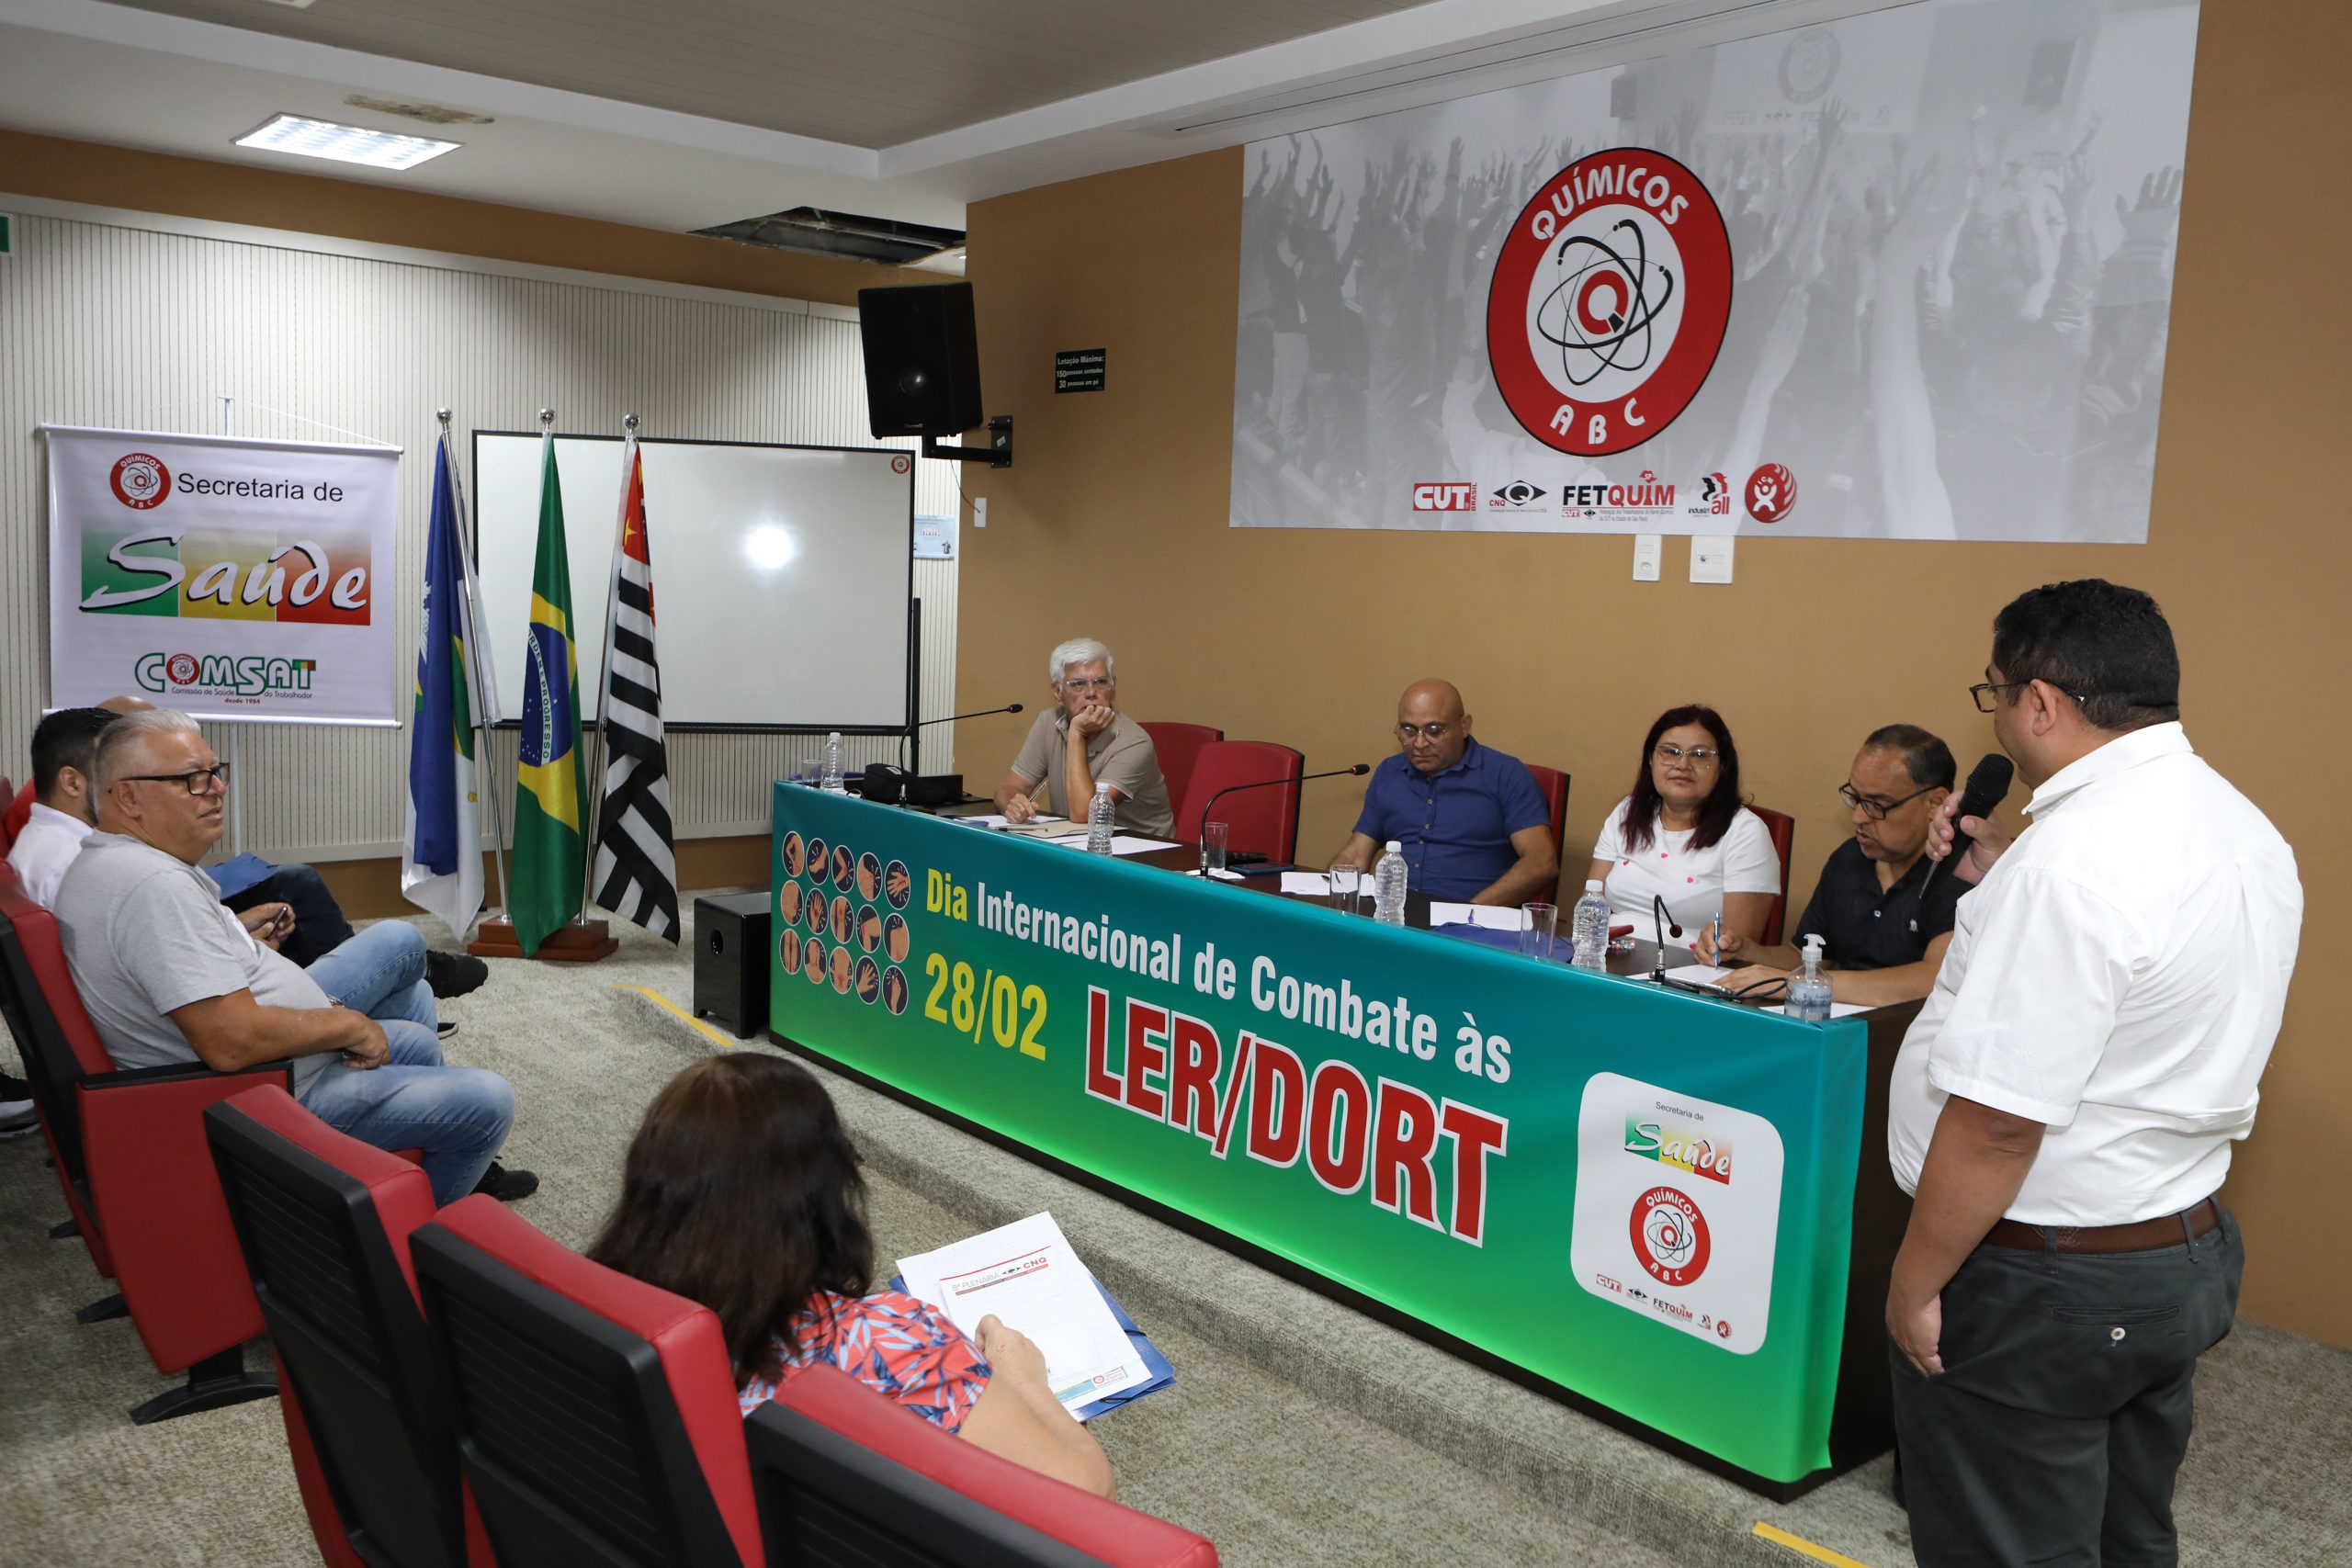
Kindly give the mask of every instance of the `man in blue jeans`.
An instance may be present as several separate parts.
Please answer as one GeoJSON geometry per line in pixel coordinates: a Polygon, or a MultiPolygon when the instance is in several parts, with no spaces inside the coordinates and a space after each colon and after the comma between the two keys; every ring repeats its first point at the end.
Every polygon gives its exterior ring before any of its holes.
{"type": "Polygon", "coordinates": [[[125,716],[102,732],[96,754],[97,825],[61,882],[54,907],[67,959],[83,1000],[112,1059],[123,1068],[198,1062],[223,1072],[274,1060],[288,1063],[293,1094],[318,1117],[359,1140],[388,1149],[418,1148],[439,1203],[479,1190],[512,1200],[537,1189],[536,1177],[494,1164],[514,1112],[512,1089],[496,1073],[442,1064],[421,935],[396,921],[370,928],[305,970],[279,954],[222,907],[197,863],[220,835],[225,791],[217,760],[190,717],[167,709],[125,716]]]}

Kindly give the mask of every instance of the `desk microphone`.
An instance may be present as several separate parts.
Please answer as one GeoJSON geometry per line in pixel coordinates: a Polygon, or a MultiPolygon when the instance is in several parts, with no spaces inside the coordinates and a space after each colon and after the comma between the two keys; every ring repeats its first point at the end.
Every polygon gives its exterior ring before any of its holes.
{"type": "MultiPolygon", "coordinates": [[[[1237,792],[1295,784],[1337,776],[1363,775],[1372,771],[1369,763],[1359,762],[1344,768],[1295,777],[1287,776],[1226,786],[1212,795],[1204,807],[1201,821],[1203,839],[1215,807],[1225,795],[1237,792]]],[[[1229,852],[1228,861],[1246,863],[1251,860],[1262,861],[1265,857],[1247,852],[1229,852]]]]}
{"type": "Polygon", "coordinates": [[[1023,704],[1015,702],[1000,707],[921,720],[915,728],[922,728],[933,725],[955,722],[960,719],[1002,714],[1017,714],[1024,711],[1023,704]]]}
{"type": "Polygon", "coordinates": [[[1653,981],[1664,984],[1666,976],[1664,955],[1666,936],[1669,933],[1678,939],[1683,935],[1683,929],[1672,920],[1661,895],[1653,895],[1654,931],[1657,953],[1651,977],[1653,981]]]}
{"type": "MultiPolygon", "coordinates": [[[[2000,752],[1985,753],[1968,777],[1958,809],[1954,814],[1955,835],[1949,852],[1942,860],[1932,863],[1920,889],[1919,907],[1922,911],[1939,874],[1956,863],[1973,845],[1973,837],[1957,829],[1958,819],[1968,817],[1987,818],[2006,796],[2011,785],[2015,767],[2009,758],[2000,752]]],[[[1917,918],[1915,914],[1912,929],[1917,930],[1917,918]]]]}

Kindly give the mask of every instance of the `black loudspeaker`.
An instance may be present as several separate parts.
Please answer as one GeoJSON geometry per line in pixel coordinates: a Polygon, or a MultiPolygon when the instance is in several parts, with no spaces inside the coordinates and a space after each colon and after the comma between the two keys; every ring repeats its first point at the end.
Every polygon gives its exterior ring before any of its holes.
{"type": "Polygon", "coordinates": [[[951,437],[984,424],[971,284],[954,284],[861,289],[858,294],[870,429],[875,437],[908,436],[951,437]]]}
{"type": "Polygon", "coordinates": [[[748,1038],[767,1026],[771,960],[767,946],[772,924],[769,893],[698,897],[694,906],[695,950],[691,1006],[695,1017],[711,1016],[729,1025],[737,1038],[748,1038]]]}

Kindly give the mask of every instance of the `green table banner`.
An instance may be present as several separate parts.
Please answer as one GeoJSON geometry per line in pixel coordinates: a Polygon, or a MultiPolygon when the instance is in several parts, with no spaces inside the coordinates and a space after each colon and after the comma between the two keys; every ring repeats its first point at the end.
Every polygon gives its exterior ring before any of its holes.
{"type": "Polygon", "coordinates": [[[1867,1051],[1860,1021],[1806,1024],[1244,890],[788,784],[774,797],[772,1029],[799,1045],[1367,1295],[1518,1367],[1761,1477],[1791,1483],[1824,1466],[1842,1326],[1867,1051]]]}

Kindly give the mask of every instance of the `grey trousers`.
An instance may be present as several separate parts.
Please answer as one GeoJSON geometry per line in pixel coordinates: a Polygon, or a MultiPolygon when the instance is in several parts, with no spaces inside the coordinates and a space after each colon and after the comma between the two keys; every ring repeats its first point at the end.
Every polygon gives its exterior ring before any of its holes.
{"type": "Polygon", "coordinates": [[[2058,1568],[2170,1568],[2179,1558],[2171,1508],[2174,1481],[2191,1432],[2196,1358],[2229,1333],[2238,1297],[2245,1253],[2237,1224],[2224,1210],[2219,1226],[2198,1238],[2153,1251],[2091,1255],[1979,1247],[1942,1292],[1941,1375],[1927,1378],[1890,1346],[1902,1490],[1921,1568],[2049,1565],[2058,1568]]]}

